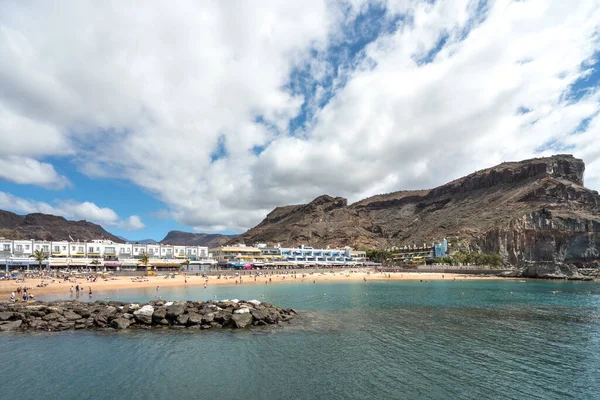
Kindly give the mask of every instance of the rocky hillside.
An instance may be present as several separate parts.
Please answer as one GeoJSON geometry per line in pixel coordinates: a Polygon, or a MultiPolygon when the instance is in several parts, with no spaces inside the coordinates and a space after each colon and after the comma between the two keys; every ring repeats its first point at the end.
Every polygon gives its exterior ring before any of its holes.
{"type": "Polygon", "coordinates": [[[62,217],[52,215],[37,213],[22,215],[15,214],[4,210],[0,210],[0,236],[10,239],[21,239],[60,240],[70,240],[69,235],[75,240],[83,241],[102,238],[111,240],[119,243],[123,242],[120,238],[104,230],[101,226],[84,220],[78,221],[69,221],[62,217]]]}
{"type": "Polygon", "coordinates": [[[166,236],[160,243],[162,244],[181,245],[202,246],[206,246],[210,248],[217,247],[229,241],[234,236],[218,234],[192,233],[174,230],[169,232],[166,236]]]}
{"type": "Polygon", "coordinates": [[[597,192],[583,187],[584,162],[569,155],[557,155],[552,157],[505,163],[477,172],[430,190],[402,191],[371,197],[349,205],[344,198],[322,195],[308,204],[280,207],[275,209],[258,225],[235,239],[250,244],[257,242],[279,243],[292,246],[303,243],[315,246],[339,246],[348,245],[358,248],[385,248],[395,245],[428,243],[446,237],[457,237],[468,247],[477,250],[501,253],[508,264],[517,265],[525,260],[544,261],[563,261],[586,264],[598,260],[600,247],[600,197],[597,192]]]}

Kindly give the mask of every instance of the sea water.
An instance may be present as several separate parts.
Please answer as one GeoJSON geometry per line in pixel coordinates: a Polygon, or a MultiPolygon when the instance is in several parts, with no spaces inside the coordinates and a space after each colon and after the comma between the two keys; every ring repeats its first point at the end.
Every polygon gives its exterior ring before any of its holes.
{"type": "Polygon", "coordinates": [[[40,333],[8,333],[0,335],[1,366],[0,398],[113,399],[441,399],[600,399],[600,284],[579,282],[505,281],[368,282],[314,283],[307,281],[271,285],[209,286],[172,287],[98,292],[95,297],[129,301],[147,301],[159,296],[170,300],[255,299],[299,310],[301,315],[291,325],[244,330],[86,332],[40,333]]]}

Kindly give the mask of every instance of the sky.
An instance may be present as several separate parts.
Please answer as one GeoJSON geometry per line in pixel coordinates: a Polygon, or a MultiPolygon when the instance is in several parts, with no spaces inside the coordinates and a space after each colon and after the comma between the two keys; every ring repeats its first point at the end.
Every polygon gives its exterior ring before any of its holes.
{"type": "Polygon", "coordinates": [[[240,233],[260,222],[274,207],[308,202],[322,194],[346,197],[350,203],[371,195],[407,189],[431,188],[498,163],[562,153],[572,154],[586,161],[585,183],[590,189],[600,190],[600,0],[518,0],[260,1],[61,1],[1,0],[0,11],[0,208],[18,213],[42,212],[96,222],[112,233],[131,239],[162,239],[169,230],[240,233]]]}

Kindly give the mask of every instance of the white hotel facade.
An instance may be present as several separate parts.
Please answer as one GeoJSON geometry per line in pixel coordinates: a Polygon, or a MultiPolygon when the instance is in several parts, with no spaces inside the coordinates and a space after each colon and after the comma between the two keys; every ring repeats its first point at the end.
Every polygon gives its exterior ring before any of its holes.
{"type": "Polygon", "coordinates": [[[77,241],[60,241],[16,240],[0,239],[0,269],[7,270],[33,268],[37,268],[39,263],[32,258],[33,251],[41,250],[48,256],[43,265],[52,269],[86,267],[102,268],[106,270],[134,270],[140,267],[142,254],[147,254],[149,258],[149,264],[158,268],[174,268],[185,264],[185,268],[191,271],[205,269],[217,263],[209,256],[208,247],[160,244],[128,244],[116,243],[109,240],[94,240],[85,242],[77,241]]]}

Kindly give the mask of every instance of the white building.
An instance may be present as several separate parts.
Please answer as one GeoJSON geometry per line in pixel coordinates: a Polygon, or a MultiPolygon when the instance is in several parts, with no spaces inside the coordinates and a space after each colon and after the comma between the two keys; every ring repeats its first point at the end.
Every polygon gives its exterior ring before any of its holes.
{"type": "Polygon", "coordinates": [[[119,270],[124,269],[138,269],[141,263],[140,258],[146,253],[149,257],[148,265],[160,268],[164,266],[172,268],[184,264],[188,270],[205,269],[217,263],[210,258],[207,246],[178,246],[155,244],[128,244],[116,243],[109,240],[73,241],[11,240],[0,238],[0,270],[29,269],[38,268],[38,262],[33,259],[32,255],[34,251],[42,251],[48,257],[42,264],[45,269],[48,265],[52,268],[84,268],[88,267],[119,270]]]}

